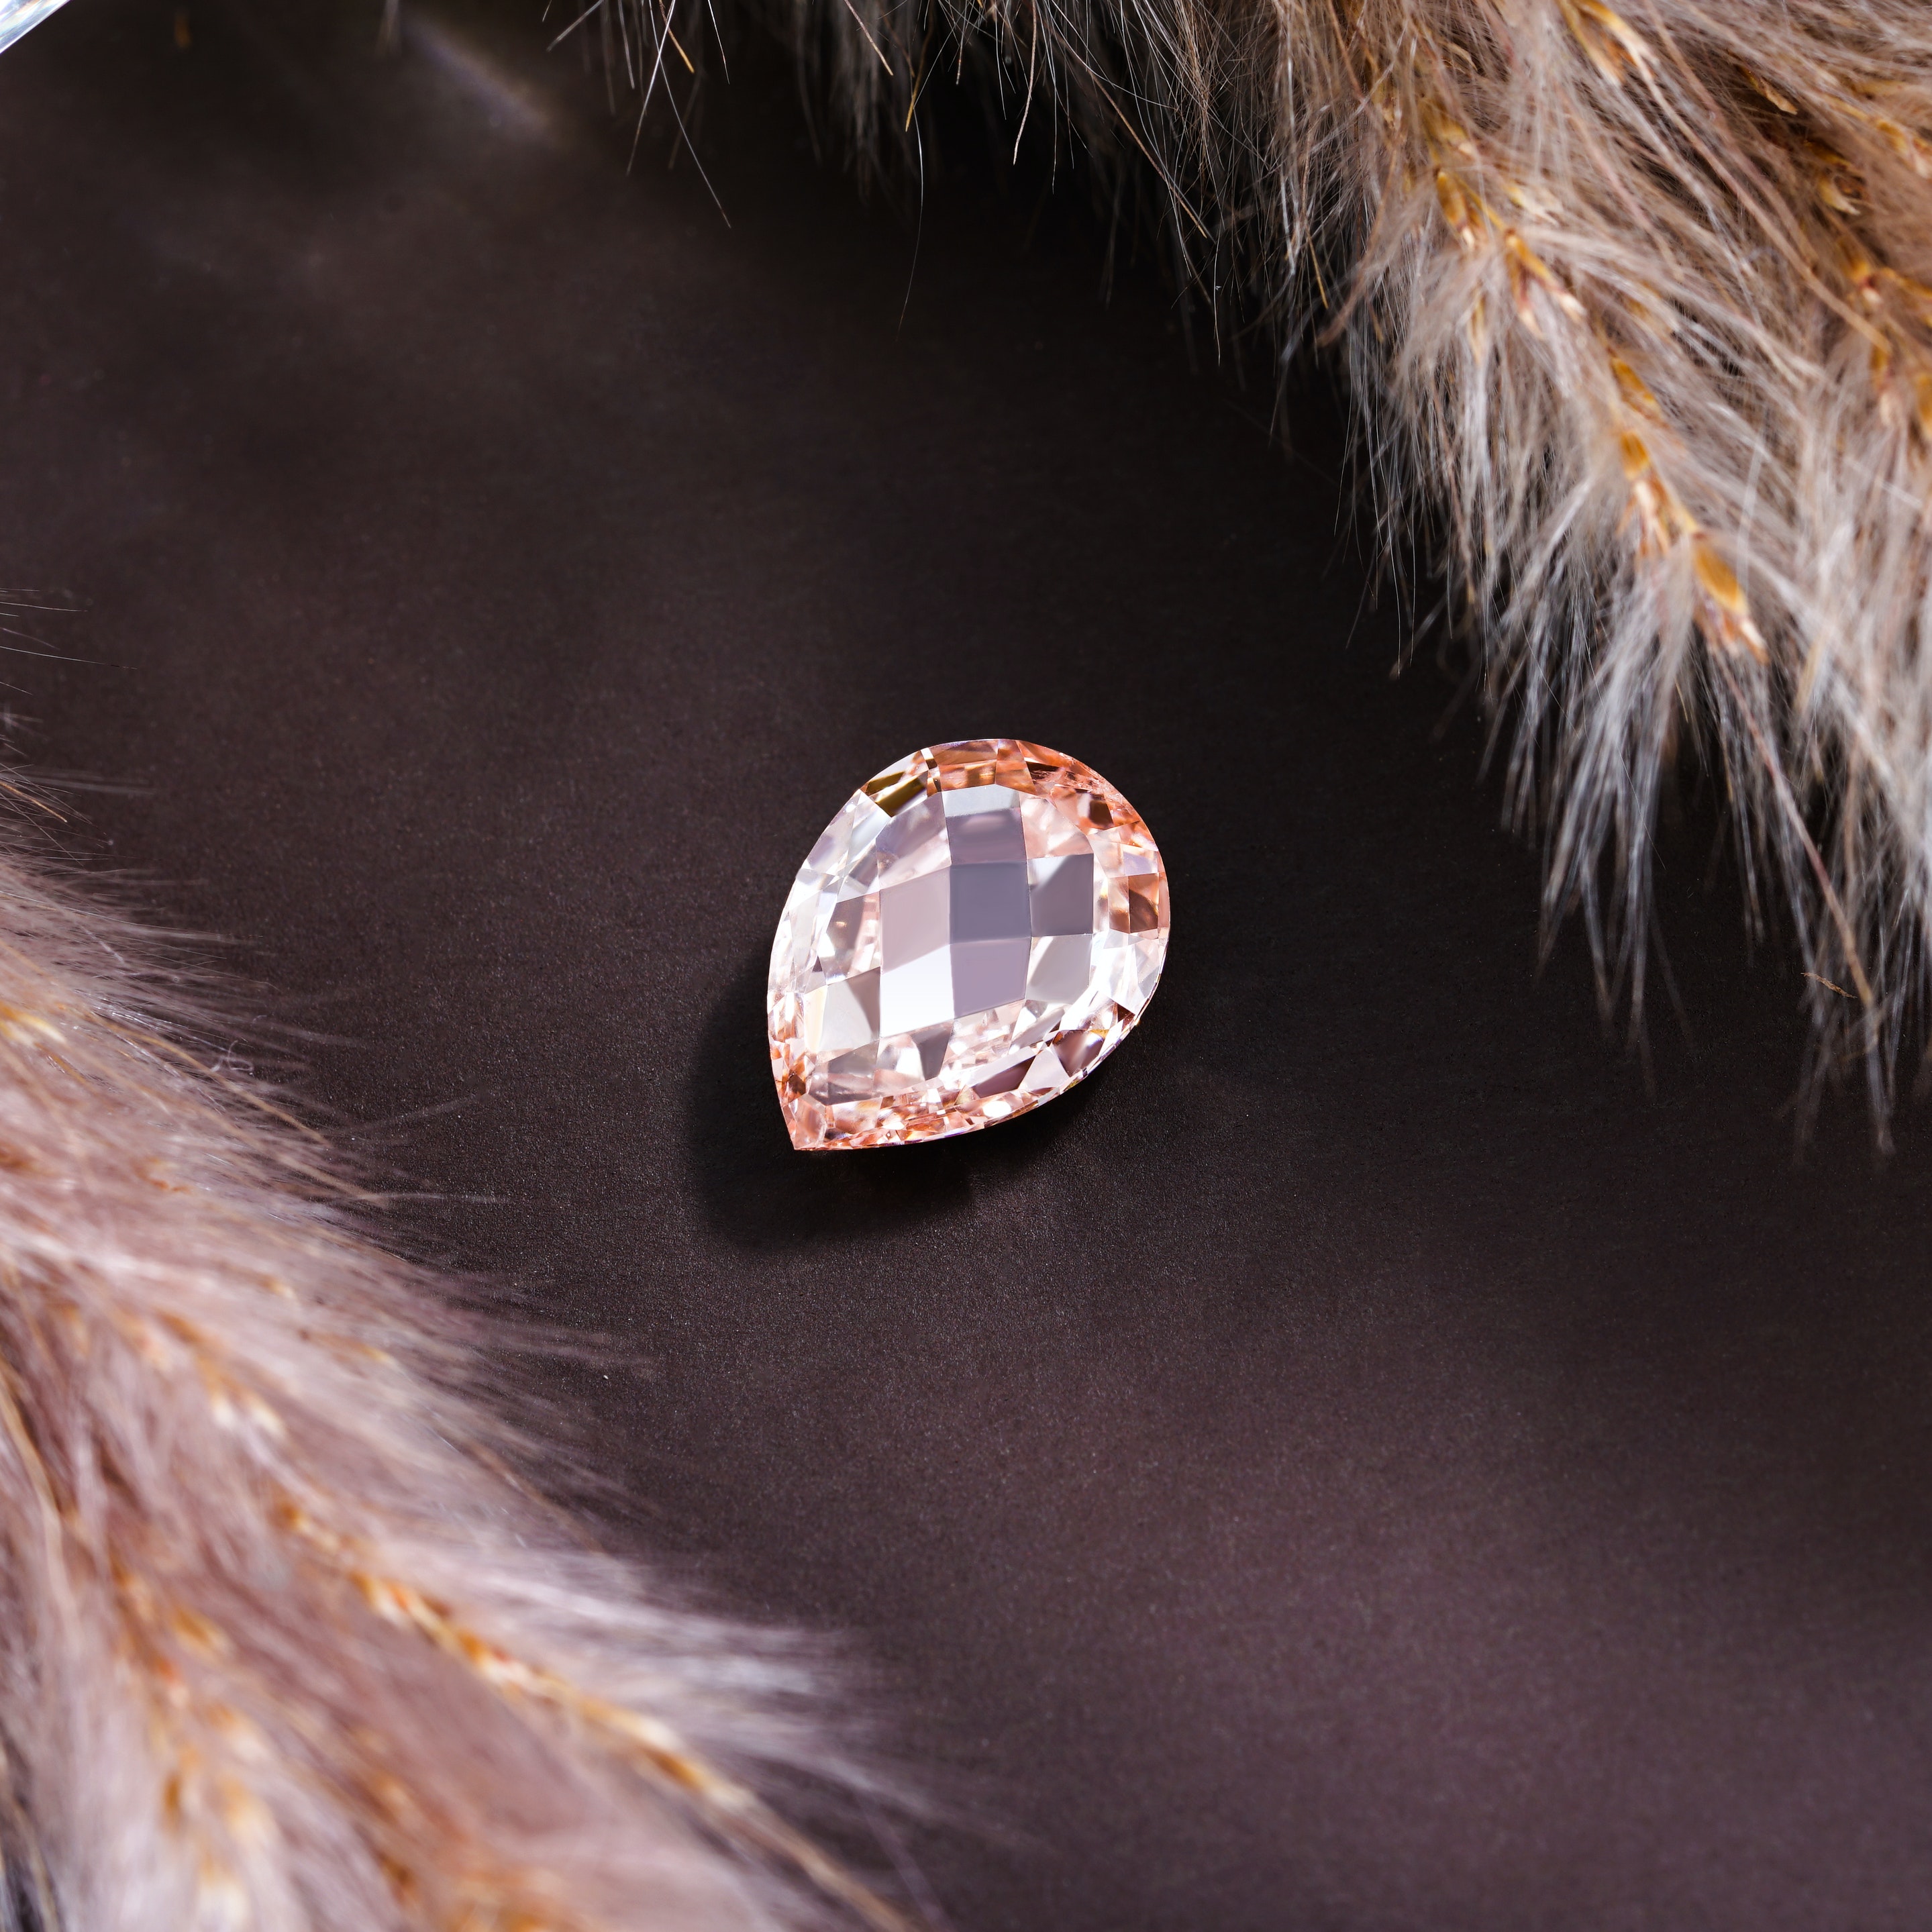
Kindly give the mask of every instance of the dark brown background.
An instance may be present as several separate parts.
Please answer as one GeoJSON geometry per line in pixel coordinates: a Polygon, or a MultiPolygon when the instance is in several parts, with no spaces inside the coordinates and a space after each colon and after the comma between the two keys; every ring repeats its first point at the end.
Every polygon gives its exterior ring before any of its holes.
{"type": "Polygon", "coordinates": [[[1538,976],[1535,856],[1504,837],[1468,719],[1436,736],[1450,688],[1430,666],[1390,682],[1398,638],[1342,539],[1331,412],[1306,400],[1295,460],[1268,443],[1269,375],[1192,374],[1160,284],[1126,269],[1108,306],[1078,176],[1042,214],[1036,179],[933,165],[909,313],[912,229],[811,160],[790,80],[750,44],[710,104],[702,149],[732,224],[649,137],[633,176],[598,88],[514,11],[485,28],[414,15],[400,58],[375,59],[373,18],[194,0],[186,53],[158,0],[80,0],[0,62],[0,575],[74,595],[40,646],[95,663],[4,659],[25,750],[119,788],[82,794],[90,863],[134,872],[161,917],[233,936],[274,1018],[317,1028],[307,1090],[427,1190],[408,1235],[657,1365],[584,1378],[577,1399],[650,1542],[741,1607],[848,1633],[892,1683],[900,1746],[980,1796],[991,1828],[928,1834],[921,1858],[954,1922],[974,1930],[1898,1927],[1924,1923],[1932,1874],[1932,1313],[1923,1291],[1932,1151],[1920,1118],[1880,1167],[1855,1108],[1834,1105],[1802,1165],[1781,1112],[1797,1065],[1796,980],[1781,952],[1748,959],[1729,875],[1702,891],[1706,826],[1666,855],[1664,914],[1690,1027],[1658,1024],[1654,1087],[1600,1025],[1574,937],[1538,976]],[[1167,982],[1142,1031],[1090,1085],[1026,1122],[938,1149],[813,1161],[788,1153],[763,1066],[762,959],[790,874],[853,782],[922,742],[986,732],[1029,735],[1088,758],[1129,793],[1163,842],[1178,916],[1167,982]]]}

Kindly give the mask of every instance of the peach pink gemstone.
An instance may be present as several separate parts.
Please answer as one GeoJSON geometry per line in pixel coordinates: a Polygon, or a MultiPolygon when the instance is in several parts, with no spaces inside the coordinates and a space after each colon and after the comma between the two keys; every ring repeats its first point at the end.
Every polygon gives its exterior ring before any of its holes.
{"type": "Polygon", "coordinates": [[[775,936],[768,994],[770,1050],[779,1099],[794,1148],[814,1151],[898,1145],[970,1132],[1013,1118],[1050,1100],[1091,1071],[1136,1025],[1160,979],[1169,929],[1168,889],[1160,856],[1144,823],[1118,791],[1079,761],[1022,740],[992,740],[944,744],[919,751],[869,780],[831,822],[797,875],[775,936]]]}

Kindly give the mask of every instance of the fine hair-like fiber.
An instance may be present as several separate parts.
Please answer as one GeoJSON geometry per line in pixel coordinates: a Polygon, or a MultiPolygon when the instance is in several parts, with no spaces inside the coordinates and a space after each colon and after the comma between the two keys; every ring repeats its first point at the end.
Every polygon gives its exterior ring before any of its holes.
{"type": "Polygon", "coordinates": [[[1653,830],[1666,767],[1696,760],[1722,785],[1753,926],[1781,918],[1795,937],[1813,1028],[1809,1101],[1826,1075],[1856,1072],[1882,1139],[1901,1056],[1924,1016],[1932,873],[1932,10],[1910,0],[796,0],[792,30],[863,152],[918,134],[918,98],[939,76],[997,88],[1014,124],[1060,113],[1092,154],[1147,172],[1204,290],[1244,285],[1267,304],[1282,345],[1316,338],[1346,358],[1378,525],[1390,550],[1420,538],[1474,651],[1506,769],[1509,814],[1545,843],[1548,920],[1580,912],[1606,1002],[1644,1000],[1653,830]]]}
{"type": "Polygon", "coordinates": [[[798,1642],[680,1608],[649,1576],[593,1549],[508,1472],[527,1450],[470,1394],[489,1346],[500,1364],[516,1347],[436,1281],[373,1246],[330,1156],[260,1088],[202,1063],[190,1045],[207,1016],[169,976],[153,938],[26,857],[18,823],[0,827],[0,1834],[6,1880],[0,1924],[41,1932],[710,1932],[837,1917],[886,1927],[904,1922],[752,1793],[752,1782],[863,1784],[825,1717],[832,1674],[798,1642]]]}

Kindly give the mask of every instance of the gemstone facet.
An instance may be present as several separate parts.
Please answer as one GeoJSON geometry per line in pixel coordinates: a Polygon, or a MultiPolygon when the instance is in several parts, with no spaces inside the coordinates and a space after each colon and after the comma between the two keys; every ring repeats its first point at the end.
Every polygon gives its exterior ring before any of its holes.
{"type": "Polygon", "coordinates": [[[930,746],[886,769],[855,792],[816,844],[794,884],[774,938],[767,1003],[770,1051],[778,1097],[794,1148],[810,1151],[899,1145],[968,1132],[1018,1116],[1066,1090],[1108,1055],[1136,1023],[1159,981],[1169,929],[1168,889],[1161,858],[1144,822],[1118,791],[1078,761],[1024,741],[992,739],[930,746]]]}

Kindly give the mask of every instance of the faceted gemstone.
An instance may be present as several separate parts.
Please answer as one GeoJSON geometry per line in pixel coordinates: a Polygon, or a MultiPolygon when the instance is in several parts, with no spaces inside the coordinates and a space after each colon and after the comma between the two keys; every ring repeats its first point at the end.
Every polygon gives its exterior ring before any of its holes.
{"type": "Polygon", "coordinates": [[[795,1148],[830,1150],[896,1145],[965,1132],[1016,1117],[1063,1092],[1109,1054],[1139,1019],[1161,974],[1169,926],[1168,884],[1159,853],[1144,822],[1118,790],[1078,761],[1024,741],[994,740],[947,743],[918,751],[862,785],[826,828],[796,877],[775,938],[767,997],[770,1049],[780,1102],[795,1148]]]}

